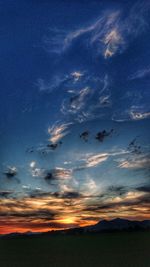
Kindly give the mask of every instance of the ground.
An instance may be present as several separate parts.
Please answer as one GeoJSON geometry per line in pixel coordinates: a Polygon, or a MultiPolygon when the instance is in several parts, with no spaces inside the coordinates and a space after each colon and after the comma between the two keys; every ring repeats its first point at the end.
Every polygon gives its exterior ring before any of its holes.
{"type": "Polygon", "coordinates": [[[56,236],[30,237],[17,237],[6,239],[0,239],[0,267],[66,267],[136,267],[149,267],[150,265],[149,249],[150,239],[150,232],[140,232],[136,233],[108,233],[89,236],[90,235],[82,236],[65,236],[60,235],[56,236]]]}

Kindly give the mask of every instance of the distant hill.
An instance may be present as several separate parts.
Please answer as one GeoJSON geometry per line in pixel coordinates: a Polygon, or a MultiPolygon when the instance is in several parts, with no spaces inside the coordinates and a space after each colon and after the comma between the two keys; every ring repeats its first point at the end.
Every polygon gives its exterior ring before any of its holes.
{"type": "Polygon", "coordinates": [[[26,236],[52,235],[63,234],[75,234],[97,233],[119,231],[141,231],[139,230],[145,231],[150,230],[150,220],[138,221],[131,221],[126,219],[116,218],[117,219],[109,220],[103,220],[94,225],[83,227],[74,228],[63,230],[51,231],[42,233],[42,232],[36,232],[17,233],[12,233],[4,235],[0,235],[0,237],[9,237],[11,238],[21,236],[25,237],[26,236]]]}
{"type": "Polygon", "coordinates": [[[65,230],[64,232],[75,234],[78,233],[98,233],[103,232],[122,231],[131,231],[146,230],[150,230],[150,220],[138,221],[132,221],[125,219],[117,218],[109,221],[107,220],[103,220],[94,225],[83,227],[71,229],[65,230]]]}
{"type": "Polygon", "coordinates": [[[138,221],[132,221],[125,219],[115,218],[117,219],[109,220],[111,221],[103,220],[94,225],[86,227],[85,228],[86,231],[95,232],[99,232],[113,230],[133,230],[144,229],[142,230],[150,229],[150,220],[138,221]]]}

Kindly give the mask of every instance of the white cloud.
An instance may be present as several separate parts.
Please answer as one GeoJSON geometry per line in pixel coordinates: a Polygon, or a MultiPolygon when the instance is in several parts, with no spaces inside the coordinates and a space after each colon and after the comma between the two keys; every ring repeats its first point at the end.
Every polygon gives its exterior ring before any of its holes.
{"type": "Polygon", "coordinates": [[[144,113],[140,112],[136,112],[132,111],[131,110],[130,115],[133,120],[139,120],[143,119],[150,118],[150,112],[142,112],[144,113]]]}
{"type": "Polygon", "coordinates": [[[67,179],[71,179],[72,177],[72,169],[58,168],[57,166],[57,168],[53,170],[53,175],[54,175],[56,179],[64,179],[62,180],[67,179]]]}
{"type": "Polygon", "coordinates": [[[43,177],[44,173],[44,170],[39,168],[33,168],[31,171],[32,176],[35,177],[43,177]]]}
{"type": "Polygon", "coordinates": [[[83,192],[86,197],[87,195],[87,197],[97,193],[97,191],[101,191],[100,190],[94,179],[90,177],[87,175],[85,182],[83,183],[81,187],[81,191],[83,192]]]}
{"type": "Polygon", "coordinates": [[[81,76],[82,78],[84,74],[78,71],[75,71],[71,73],[71,75],[74,79],[75,82],[79,81],[81,78],[81,76]]]}
{"type": "Polygon", "coordinates": [[[30,161],[30,166],[31,168],[35,168],[36,163],[37,162],[33,161],[31,163],[30,161]]]}
{"type": "Polygon", "coordinates": [[[30,185],[22,185],[22,188],[26,190],[30,189],[30,185]]]}

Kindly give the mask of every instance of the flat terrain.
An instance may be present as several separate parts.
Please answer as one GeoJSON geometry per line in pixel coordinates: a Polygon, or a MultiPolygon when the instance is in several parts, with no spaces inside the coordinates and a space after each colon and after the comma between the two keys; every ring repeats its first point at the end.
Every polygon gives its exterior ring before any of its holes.
{"type": "Polygon", "coordinates": [[[30,237],[16,237],[8,239],[0,239],[0,267],[72,267],[118,267],[150,267],[150,232],[141,232],[135,233],[110,233],[88,236],[60,236],[62,235],[54,236],[30,237]]]}

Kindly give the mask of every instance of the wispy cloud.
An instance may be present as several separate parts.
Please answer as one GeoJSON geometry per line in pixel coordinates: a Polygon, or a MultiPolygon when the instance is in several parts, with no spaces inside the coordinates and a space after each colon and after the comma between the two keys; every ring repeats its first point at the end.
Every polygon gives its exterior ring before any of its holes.
{"type": "Polygon", "coordinates": [[[146,20],[147,12],[146,12],[149,8],[149,3],[143,2],[138,2],[134,4],[128,13],[125,17],[123,11],[119,9],[114,11],[115,10],[109,10],[102,12],[99,18],[94,22],[86,26],[81,27],[75,30],[68,33],[63,33],[65,32],[59,30],[54,32],[54,38],[52,37],[49,38],[49,49],[53,52],[60,53],[67,50],[74,42],[78,40],[82,40],[86,47],[94,48],[93,51],[97,53],[102,55],[106,59],[115,55],[122,53],[127,46],[129,42],[135,38],[144,31],[147,25],[146,20]],[[55,42],[55,51],[53,48],[55,42]]]}
{"type": "MultiPolygon", "coordinates": [[[[46,81],[45,80],[41,78],[37,79],[37,82],[35,84],[36,87],[38,88],[39,92],[45,92],[50,93],[54,91],[55,90],[56,90],[65,82],[67,83],[70,79],[70,75],[68,74],[64,75],[54,75],[50,80],[46,81]]],[[[74,78],[75,79],[75,77],[71,76],[74,78]]],[[[77,76],[76,78],[77,79],[77,76]]],[[[79,77],[78,78],[79,80],[79,77]]]]}
{"type": "Polygon", "coordinates": [[[87,153],[87,154],[83,156],[85,157],[79,156],[78,162],[76,162],[76,167],[74,168],[73,169],[74,172],[86,169],[86,168],[95,167],[99,165],[108,159],[109,155],[108,153],[96,153],[98,154],[92,153],[87,153]]]}
{"type": "Polygon", "coordinates": [[[103,75],[103,77],[98,77],[91,73],[86,72],[82,78],[79,82],[79,86],[78,89],[74,83],[74,82],[70,85],[71,89],[68,90],[66,95],[62,102],[60,110],[63,114],[64,116],[68,116],[69,120],[71,118],[75,121],[81,122],[105,116],[107,116],[112,103],[111,94],[111,80],[107,74],[103,75]],[[105,108],[105,111],[102,110],[105,108]],[[107,107],[107,112],[106,110],[107,107]]]}
{"type": "Polygon", "coordinates": [[[150,159],[149,157],[145,157],[141,156],[142,157],[137,157],[136,159],[136,157],[129,160],[124,160],[119,166],[120,168],[133,169],[149,168],[150,168],[150,159]]]}
{"type": "Polygon", "coordinates": [[[141,79],[145,77],[150,76],[150,67],[146,67],[148,68],[141,69],[136,72],[130,76],[129,75],[129,80],[141,79]]]}
{"type": "Polygon", "coordinates": [[[77,113],[82,110],[85,106],[87,101],[87,99],[91,91],[89,87],[84,87],[86,88],[81,89],[78,93],[73,95],[69,100],[69,103],[65,101],[64,101],[62,105],[61,110],[64,114],[69,113],[73,113],[73,114],[77,113]]]}
{"type": "Polygon", "coordinates": [[[127,150],[122,150],[117,149],[103,153],[88,153],[83,156],[84,155],[78,155],[78,159],[76,163],[75,161],[76,166],[79,166],[72,169],[75,171],[81,170],[86,168],[95,167],[106,161],[111,157],[111,158],[114,157],[114,159],[119,156],[119,157],[123,155],[127,155],[131,152],[127,150]]]}
{"type": "Polygon", "coordinates": [[[48,128],[48,133],[50,134],[50,138],[49,139],[52,143],[56,143],[57,142],[61,139],[66,135],[69,133],[69,128],[68,130],[69,126],[73,123],[69,122],[71,123],[57,123],[52,126],[48,128]]]}
{"type": "Polygon", "coordinates": [[[120,47],[124,45],[124,41],[123,38],[119,32],[117,28],[115,28],[113,29],[104,36],[103,40],[102,40],[105,46],[104,55],[105,58],[111,57],[116,53],[119,48],[120,47]]]}
{"type": "Polygon", "coordinates": [[[106,153],[102,154],[104,153],[100,154],[98,154],[89,156],[86,160],[85,165],[85,167],[94,167],[100,164],[108,159],[108,154],[106,153]]]}

